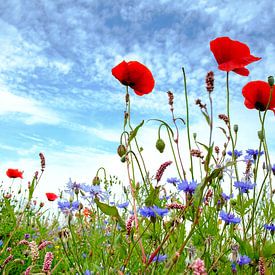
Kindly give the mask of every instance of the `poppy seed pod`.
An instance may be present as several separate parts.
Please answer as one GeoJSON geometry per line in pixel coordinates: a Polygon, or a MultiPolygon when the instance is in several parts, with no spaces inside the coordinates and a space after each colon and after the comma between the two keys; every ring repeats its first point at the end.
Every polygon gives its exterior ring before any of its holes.
{"type": "Polygon", "coordinates": [[[117,149],[117,152],[120,157],[121,157],[126,154],[126,147],[122,144],[120,144],[117,149]]]}
{"type": "Polygon", "coordinates": [[[165,146],[165,144],[163,140],[159,138],[156,143],[156,147],[160,153],[163,153],[165,146]]]}
{"type": "Polygon", "coordinates": [[[273,76],[269,76],[268,78],[268,82],[270,86],[270,87],[274,86],[274,77],[273,76]]]}
{"type": "Polygon", "coordinates": [[[235,133],[239,132],[238,131],[238,125],[236,123],[233,127],[235,133]]]}

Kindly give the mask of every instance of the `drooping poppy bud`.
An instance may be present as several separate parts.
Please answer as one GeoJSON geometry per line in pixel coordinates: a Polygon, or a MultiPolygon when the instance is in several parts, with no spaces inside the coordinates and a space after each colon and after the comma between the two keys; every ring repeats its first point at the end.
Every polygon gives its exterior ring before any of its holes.
{"type": "Polygon", "coordinates": [[[92,184],[95,185],[99,185],[100,183],[100,178],[97,176],[96,175],[93,179],[92,184]]]}
{"type": "Polygon", "coordinates": [[[165,145],[164,141],[160,138],[159,138],[156,143],[156,147],[160,153],[163,153],[165,146],[165,145]]]}
{"type": "Polygon", "coordinates": [[[126,153],[126,147],[122,144],[120,144],[117,149],[117,152],[120,157],[124,156],[126,153]]]}

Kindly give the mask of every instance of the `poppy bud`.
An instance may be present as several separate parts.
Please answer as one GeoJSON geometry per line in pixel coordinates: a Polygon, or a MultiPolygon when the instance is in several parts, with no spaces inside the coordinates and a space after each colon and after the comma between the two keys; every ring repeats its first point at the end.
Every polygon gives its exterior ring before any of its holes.
{"type": "Polygon", "coordinates": [[[97,176],[96,175],[93,179],[92,184],[95,185],[99,185],[100,183],[100,178],[97,176]]]}
{"type": "Polygon", "coordinates": [[[193,137],[195,141],[196,140],[197,134],[198,133],[193,133],[193,137]]]}
{"type": "Polygon", "coordinates": [[[270,87],[274,86],[274,77],[273,76],[269,76],[268,78],[268,82],[270,86],[270,87]]]}
{"type": "Polygon", "coordinates": [[[156,147],[160,153],[163,153],[165,146],[165,144],[163,140],[159,138],[156,143],[156,147]]]}
{"type": "Polygon", "coordinates": [[[263,131],[259,130],[261,131],[258,131],[258,136],[261,142],[262,141],[264,140],[264,135],[263,131]]]}
{"type": "Polygon", "coordinates": [[[117,152],[120,157],[121,157],[126,154],[126,147],[122,144],[120,144],[117,149],[117,152]]]}
{"type": "Polygon", "coordinates": [[[235,133],[239,132],[238,131],[238,125],[236,123],[233,127],[235,133]]]}

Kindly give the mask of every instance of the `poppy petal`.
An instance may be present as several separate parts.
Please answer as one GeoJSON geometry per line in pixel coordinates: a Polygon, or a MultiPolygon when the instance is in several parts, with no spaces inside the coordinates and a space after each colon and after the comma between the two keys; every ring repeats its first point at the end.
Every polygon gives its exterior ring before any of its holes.
{"type": "Polygon", "coordinates": [[[237,68],[233,70],[234,72],[240,75],[244,76],[248,76],[249,74],[249,70],[243,67],[244,68],[237,68]]]}
{"type": "Polygon", "coordinates": [[[142,95],[150,93],[153,89],[155,84],[153,76],[151,72],[146,66],[142,64],[137,61],[131,61],[127,63],[127,62],[124,61],[122,62],[112,69],[112,73],[114,77],[118,79],[123,85],[129,86],[134,90],[136,94],[141,96],[142,95]]]}
{"type": "MultiPolygon", "coordinates": [[[[242,93],[245,98],[245,106],[250,109],[254,108],[263,111],[266,107],[270,99],[270,87],[268,83],[267,82],[258,80],[259,81],[252,81],[248,83],[243,87],[242,92],[242,93]]],[[[273,110],[275,107],[275,91],[273,90],[271,101],[270,101],[268,109],[273,110]]]]}
{"type": "Polygon", "coordinates": [[[210,42],[210,49],[214,55],[215,58],[219,66],[217,67],[221,70],[229,72],[229,71],[233,71],[240,75],[247,76],[250,72],[246,69],[242,70],[242,68],[251,63],[260,60],[261,58],[251,55],[249,47],[245,44],[238,41],[232,40],[228,37],[220,37],[210,42]]]}
{"type": "Polygon", "coordinates": [[[128,82],[129,79],[128,74],[128,64],[124,61],[121,62],[121,63],[116,66],[112,69],[112,75],[117,79],[124,85],[129,85],[128,82]]]}

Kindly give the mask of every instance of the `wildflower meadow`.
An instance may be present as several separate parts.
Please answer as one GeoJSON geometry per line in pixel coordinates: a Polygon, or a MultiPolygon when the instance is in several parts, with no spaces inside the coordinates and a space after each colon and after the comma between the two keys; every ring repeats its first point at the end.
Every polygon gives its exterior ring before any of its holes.
{"type": "Polygon", "coordinates": [[[89,183],[80,183],[71,179],[65,184],[62,192],[44,194],[53,207],[48,210],[44,204],[34,200],[34,194],[38,190],[40,180],[47,168],[47,156],[40,152],[37,162],[40,167],[28,184],[17,192],[13,191],[12,184],[25,177],[19,166],[7,170],[2,185],[11,185],[9,191],[0,190],[0,268],[1,274],[148,274],[275,274],[275,188],[274,184],[275,164],[269,153],[268,140],[273,138],[266,135],[265,121],[275,110],[274,77],[268,71],[266,79],[250,81],[240,90],[233,93],[242,93],[244,101],[243,107],[257,113],[261,129],[254,128],[258,136],[258,148],[239,148],[238,143],[239,128],[237,122],[233,126],[230,115],[230,74],[236,74],[241,78],[249,75],[248,65],[262,59],[253,55],[253,47],[227,37],[219,37],[211,40],[209,53],[217,62],[219,73],[224,74],[224,99],[226,109],[215,117],[212,110],[215,99],[215,76],[212,68],[205,72],[205,90],[200,92],[207,94],[209,100],[203,103],[201,99],[191,102],[189,95],[188,73],[181,67],[185,100],[182,105],[185,115],[180,118],[173,102],[177,99],[172,90],[167,92],[167,108],[172,116],[169,122],[155,117],[145,122],[141,116],[137,125],[132,124],[131,99],[153,93],[158,76],[151,73],[150,68],[138,61],[122,61],[109,71],[117,80],[118,89],[125,89],[125,108],[121,110],[121,136],[117,146],[117,161],[123,163],[128,180],[124,183],[117,177],[108,174],[108,165],[99,168],[89,183]],[[143,146],[139,141],[139,133],[146,123],[152,123],[156,128],[155,160],[160,154],[173,156],[160,165],[158,171],[149,171],[147,161],[143,154],[143,146]],[[208,143],[200,142],[200,128],[194,133],[190,131],[189,104],[195,104],[208,128],[208,143]],[[215,131],[220,132],[224,137],[222,146],[216,143],[213,137],[215,131]],[[168,167],[174,167],[175,174],[168,174],[168,167]],[[188,149],[188,154],[182,152],[184,146],[188,149]]]}

